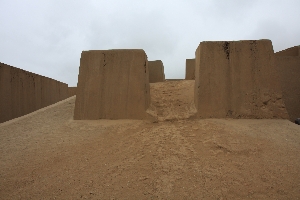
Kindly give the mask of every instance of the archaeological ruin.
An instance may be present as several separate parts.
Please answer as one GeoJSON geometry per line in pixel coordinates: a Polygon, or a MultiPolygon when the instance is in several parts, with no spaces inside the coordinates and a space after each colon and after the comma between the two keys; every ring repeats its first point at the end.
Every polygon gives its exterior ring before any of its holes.
{"type": "Polygon", "coordinates": [[[161,82],[165,81],[165,77],[164,70],[163,62],[160,60],[156,60],[154,61],[148,61],[149,75],[149,81],[150,83],[161,82]]]}
{"type": "Polygon", "coordinates": [[[0,62],[0,123],[22,116],[42,108],[50,105],[67,98],[68,96],[68,85],[59,81],[26,71],[0,62]]]}
{"type": "Polygon", "coordinates": [[[146,111],[150,104],[150,94],[149,75],[147,55],[143,50],[133,49],[134,50],[127,49],[129,50],[99,50],[83,51],[81,55],[75,106],[74,115],[74,120],[80,120],[111,119],[144,119],[146,116],[146,111]]]}
{"type": "Polygon", "coordinates": [[[70,97],[76,95],[76,88],[78,87],[68,87],[68,96],[70,97]]]}
{"type": "Polygon", "coordinates": [[[295,119],[300,117],[300,46],[295,46],[275,53],[276,61],[276,67],[278,72],[283,93],[283,99],[291,121],[294,121],[295,119]]]}
{"type": "Polygon", "coordinates": [[[185,80],[195,80],[195,59],[186,59],[186,69],[185,80]]]}
{"type": "Polygon", "coordinates": [[[198,111],[197,116],[201,118],[223,118],[227,117],[234,118],[288,118],[287,112],[282,97],[282,93],[280,85],[279,77],[276,70],[276,60],[274,54],[272,43],[270,40],[247,40],[245,41],[223,41],[213,42],[209,41],[201,42],[197,49],[195,54],[196,58],[195,81],[195,105],[198,111]]]}
{"type": "MultiPolygon", "coordinates": [[[[293,121],[300,116],[300,46],[293,47],[274,53],[271,40],[262,40],[224,41],[204,41],[200,43],[195,53],[195,59],[186,59],[186,69],[185,80],[195,80],[194,91],[194,103],[197,110],[196,118],[283,118],[293,121]]],[[[19,117],[72,96],[76,95],[74,114],[74,120],[117,119],[147,119],[146,111],[150,105],[150,83],[169,81],[179,81],[183,79],[165,79],[164,66],[162,60],[148,61],[145,50],[133,49],[117,49],[115,50],[99,50],[83,51],[81,55],[77,87],[69,87],[64,83],[1,63],[0,64],[0,123],[19,117]]]]}

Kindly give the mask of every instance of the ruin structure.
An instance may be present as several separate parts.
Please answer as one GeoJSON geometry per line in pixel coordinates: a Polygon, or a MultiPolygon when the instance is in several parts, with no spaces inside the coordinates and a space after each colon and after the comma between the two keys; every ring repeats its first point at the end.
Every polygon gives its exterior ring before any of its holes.
{"type": "Polygon", "coordinates": [[[293,46],[295,47],[291,47],[275,53],[276,56],[299,56],[300,48],[300,46],[293,46]]]}
{"type": "Polygon", "coordinates": [[[295,46],[275,53],[276,59],[276,65],[280,80],[283,93],[283,99],[287,110],[289,115],[290,120],[294,122],[296,118],[300,118],[300,46],[295,46]]]}
{"type": "Polygon", "coordinates": [[[50,78],[45,77],[2,63],[0,63],[0,123],[25,115],[29,113],[67,98],[68,96],[68,85],[50,78]]]}
{"type": "Polygon", "coordinates": [[[76,95],[76,88],[78,87],[68,87],[68,96],[70,97],[76,95]]]}
{"type": "Polygon", "coordinates": [[[235,41],[201,42],[196,51],[195,86],[195,105],[198,111],[197,116],[203,118],[222,118],[226,117],[233,118],[288,118],[287,112],[282,97],[282,93],[275,65],[275,57],[271,40],[247,40],[245,41],[235,41]]]}
{"type": "Polygon", "coordinates": [[[134,50],[126,49],[122,50],[99,50],[83,51],[81,55],[79,72],[74,114],[74,119],[78,120],[91,119],[89,120],[102,119],[143,119],[147,116],[146,111],[150,104],[150,95],[149,74],[147,56],[143,50],[133,49],[134,50]]]}
{"type": "Polygon", "coordinates": [[[165,77],[164,70],[163,62],[161,60],[157,60],[155,61],[148,61],[149,75],[149,81],[150,83],[161,82],[165,81],[165,77]]]}
{"type": "Polygon", "coordinates": [[[185,80],[194,80],[195,78],[195,59],[186,59],[186,69],[185,80]]]}

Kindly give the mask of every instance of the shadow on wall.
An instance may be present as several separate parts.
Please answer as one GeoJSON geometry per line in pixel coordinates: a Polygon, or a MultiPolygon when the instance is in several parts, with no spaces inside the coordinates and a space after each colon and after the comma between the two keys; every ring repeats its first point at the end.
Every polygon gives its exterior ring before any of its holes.
{"type": "Polygon", "coordinates": [[[42,76],[2,63],[0,63],[0,123],[22,116],[67,98],[68,96],[68,85],[64,83],[42,76]]]}

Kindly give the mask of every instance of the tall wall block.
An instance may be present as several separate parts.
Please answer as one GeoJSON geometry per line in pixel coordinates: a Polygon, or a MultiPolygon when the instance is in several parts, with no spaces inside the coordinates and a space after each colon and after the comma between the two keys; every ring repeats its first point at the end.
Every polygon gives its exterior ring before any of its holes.
{"type": "Polygon", "coordinates": [[[201,42],[196,51],[195,88],[195,104],[198,111],[198,117],[207,118],[222,118],[226,117],[235,118],[289,118],[282,98],[282,93],[278,76],[275,66],[275,58],[271,40],[248,40],[250,41],[212,42],[201,42]]]}
{"type": "Polygon", "coordinates": [[[149,74],[147,56],[143,50],[93,50],[91,51],[83,51],[81,55],[76,98],[75,104],[74,117],[75,120],[81,120],[88,119],[92,120],[99,119],[142,119],[146,118],[146,111],[150,104],[150,95],[149,74]]]}
{"type": "Polygon", "coordinates": [[[148,62],[149,68],[149,79],[150,83],[161,82],[165,81],[165,77],[164,70],[163,62],[161,60],[158,60],[154,61],[150,61],[148,62]]]}
{"type": "Polygon", "coordinates": [[[22,116],[39,109],[57,102],[64,99],[68,98],[68,85],[64,83],[42,76],[17,68],[1,63],[0,64],[0,123],[22,116]]]}
{"type": "Polygon", "coordinates": [[[300,118],[300,60],[299,51],[297,55],[296,50],[299,50],[299,46],[295,47],[294,47],[278,52],[275,54],[277,62],[276,61],[277,70],[279,75],[283,93],[283,99],[291,121],[293,121],[297,118],[300,118]],[[289,54],[286,52],[290,52],[289,54]]]}
{"type": "Polygon", "coordinates": [[[186,59],[186,72],[185,79],[188,80],[194,80],[195,78],[195,59],[186,59]]]}

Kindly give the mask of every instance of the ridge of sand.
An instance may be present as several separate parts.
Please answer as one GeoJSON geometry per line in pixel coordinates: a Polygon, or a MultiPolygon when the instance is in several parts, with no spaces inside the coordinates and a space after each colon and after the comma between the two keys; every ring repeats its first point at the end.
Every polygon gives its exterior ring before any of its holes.
{"type": "Polygon", "coordinates": [[[195,111],[191,102],[193,98],[193,81],[173,81],[169,82],[151,84],[152,106],[149,110],[157,117],[157,121],[127,120],[87,120],[77,121],[72,119],[74,107],[75,97],[73,97],[18,119],[0,124],[0,199],[295,199],[300,198],[300,126],[294,124],[287,120],[211,119],[192,119],[191,117],[195,111]]]}

